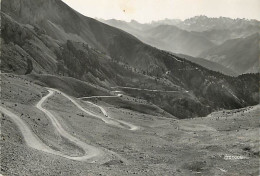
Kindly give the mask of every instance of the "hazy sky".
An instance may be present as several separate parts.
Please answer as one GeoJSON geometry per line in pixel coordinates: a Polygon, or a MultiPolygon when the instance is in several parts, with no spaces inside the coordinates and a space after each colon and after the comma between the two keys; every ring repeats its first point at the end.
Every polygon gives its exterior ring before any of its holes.
{"type": "Polygon", "coordinates": [[[76,10],[85,15],[94,18],[112,19],[113,18],[122,20],[129,21],[133,19],[142,22],[149,22],[153,20],[158,20],[167,18],[174,19],[184,19],[198,15],[205,15],[211,17],[217,17],[221,16],[235,18],[239,18],[256,19],[260,20],[260,0],[62,0],[76,10]]]}

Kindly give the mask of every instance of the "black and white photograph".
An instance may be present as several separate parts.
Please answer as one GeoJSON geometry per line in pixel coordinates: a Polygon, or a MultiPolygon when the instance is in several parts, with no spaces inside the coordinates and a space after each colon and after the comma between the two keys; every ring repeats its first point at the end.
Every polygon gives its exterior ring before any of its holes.
{"type": "Polygon", "coordinates": [[[260,0],[0,0],[1,17],[0,50],[0,176],[260,176],[260,107],[259,103],[260,83],[260,0]]]}

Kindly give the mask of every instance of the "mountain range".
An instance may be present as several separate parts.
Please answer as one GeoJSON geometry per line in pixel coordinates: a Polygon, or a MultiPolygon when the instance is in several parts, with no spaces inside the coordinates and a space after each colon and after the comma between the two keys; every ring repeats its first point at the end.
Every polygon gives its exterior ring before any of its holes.
{"type": "MultiPolygon", "coordinates": [[[[218,51],[217,55],[222,56],[227,55],[223,49],[216,49],[219,48],[225,48],[231,53],[237,53],[236,49],[236,45],[239,45],[238,50],[244,53],[236,61],[235,54],[229,54],[226,58],[227,62],[217,63],[223,65],[221,66],[226,68],[217,70],[225,74],[234,75],[228,73],[235,73],[235,75],[246,73],[254,73],[259,72],[259,66],[257,66],[260,48],[259,48],[257,42],[259,43],[259,36],[260,22],[256,20],[237,19],[223,18],[225,17],[217,18],[209,18],[205,16],[199,16],[182,21],[174,19],[175,20],[165,19],[167,20],[154,21],[151,23],[141,24],[136,21],[126,22],[118,20],[103,20],[99,19],[100,21],[128,32],[146,43],[161,49],[174,53],[188,55],[194,58],[200,58],[201,62],[205,63],[204,59],[215,62],[217,59],[210,59],[212,55],[216,55],[214,51],[218,51]],[[247,62],[247,65],[242,64],[238,67],[236,63],[240,62],[243,57],[245,62],[247,62]],[[242,45],[237,42],[248,44],[251,46],[242,45]],[[229,65],[225,65],[228,61],[229,65]],[[227,72],[222,70],[230,70],[227,72]],[[230,44],[232,46],[226,46],[230,44]],[[245,56],[247,56],[245,60],[245,56]]],[[[194,59],[194,62],[204,66],[206,66],[198,62],[198,59],[194,59]]]]}
{"type": "MultiPolygon", "coordinates": [[[[164,91],[151,93],[147,92],[125,91],[125,93],[134,97],[141,98],[147,101],[175,117],[180,118],[188,118],[206,115],[215,110],[224,108],[231,109],[258,104],[258,74],[248,74],[232,77],[210,70],[179,56],[146,44],[136,37],[120,29],[115,28],[91,18],[82,15],[72,9],[60,0],[25,0],[21,1],[9,0],[3,0],[1,15],[1,36],[2,40],[1,71],[9,73],[26,74],[41,85],[55,86],[45,81],[42,77],[49,75],[55,76],[64,81],[58,81],[54,88],[59,88],[59,83],[66,82],[64,77],[72,77],[81,81],[90,83],[108,91],[113,91],[111,87],[118,86],[136,87],[142,89],[155,89],[164,91]],[[176,92],[169,94],[164,94],[168,90],[176,92]]],[[[189,36],[194,39],[196,35],[171,26],[158,26],[153,29],[146,29],[150,35],[156,35],[155,31],[164,29],[165,34],[158,34],[157,38],[163,38],[167,41],[167,32],[172,30],[179,31],[180,36],[189,36]]],[[[201,42],[197,45],[214,46],[215,44],[198,36],[196,40],[201,42]]],[[[172,39],[179,39],[174,45],[181,48],[189,41],[182,42],[178,36],[172,35],[172,39]]]]}
{"type": "Polygon", "coordinates": [[[203,36],[197,33],[193,32],[189,32],[185,30],[179,28],[173,25],[164,24],[158,25],[160,24],[141,24],[137,22],[133,21],[128,23],[123,21],[113,20],[106,20],[108,21],[100,20],[105,23],[123,30],[135,36],[144,42],[158,48],[173,52],[174,53],[179,53],[194,56],[198,56],[203,50],[208,49],[216,45],[215,44],[203,36]]]}

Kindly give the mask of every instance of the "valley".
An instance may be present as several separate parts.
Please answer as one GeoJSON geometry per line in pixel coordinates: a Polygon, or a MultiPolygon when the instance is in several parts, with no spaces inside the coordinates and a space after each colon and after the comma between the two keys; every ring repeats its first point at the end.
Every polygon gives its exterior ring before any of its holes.
{"type": "MultiPolygon", "coordinates": [[[[187,175],[214,174],[225,175],[229,174],[242,175],[246,173],[258,174],[258,161],[259,153],[257,133],[260,125],[258,120],[259,114],[259,106],[245,108],[240,110],[220,111],[205,117],[181,120],[168,118],[158,115],[152,115],[118,107],[104,100],[109,98],[102,98],[96,101],[97,98],[88,99],[86,102],[68,95],[56,89],[41,87],[26,77],[22,77],[9,74],[1,74],[2,94],[1,108],[2,116],[1,134],[2,168],[3,174],[12,175],[16,173],[20,175],[53,175],[69,175],[74,174],[83,175],[157,175],[162,173],[167,175],[187,175]],[[228,160],[228,156],[242,156],[246,159],[228,160]],[[108,120],[119,123],[104,123],[108,120]],[[138,124],[138,128],[132,124],[138,124]],[[29,92],[34,92],[31,96],[29,92]]],[[[122,97],[110,97],[113,99],[122,97]]]]}

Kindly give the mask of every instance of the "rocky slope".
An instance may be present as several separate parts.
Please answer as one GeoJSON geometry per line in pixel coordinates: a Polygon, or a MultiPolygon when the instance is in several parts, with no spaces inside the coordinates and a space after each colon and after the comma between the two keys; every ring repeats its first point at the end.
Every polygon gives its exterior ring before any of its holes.
{"type": "MultiPolygon", "coordinates": [[[[258,175],[259,171],[259,107],[250,107],[234,110],[223,110],[213,113],[206,117],[180,120],[165,117],[161,115],[150,115],[145,112],[141,113],[136,110],[131,110],[111,104],[112,98],[105,101],[92,99],[92,102],[104,107],[110,116],[116,119],[125,121],[142,127],[136,131],[131,131],[108,124],[80,110],[70,101],[60,93],[54,93],[42,106],[50,111],[67,132],[83,142],[102,150],[106,154],[111,153],[115,154],[102,160],[103,164],[83,161],[76,161],[30,148],[26,143],[30,138],[25,139],[23,133],[18,129],[17,122],[1,112],[1,167],[0,174],[4,175],[35,176],[49,175],[66,176],[76,175],[81,176],[91,175],[96,176],[131,176],[135,175],[142,176],[173,175],[179,176],[188,175],[258,175]]],[[[69,93],[74,91],[78,84],[78,93],[88,95],[95,95],[102,89],[93,87],[88,83],[71,78],[67,78],[48,75],[37,75],[41,79],[25,76],[10,74],[1,74],[1,107],[5,107],[17,115],[19,120],[24,122],[43,143],[64,154],[74,156],[82,156],[81,148],[76,146],[58,133],[47,116],[34,106],[48,93],[46,88],[39,86],[39,81],[47,83],[43,86],[56,86],[69,93]]],[[[73,94],[72,98],[87,110],[91,111],[96,114],[101,114],[100,110],[83,101],[77,100],[78,94],[73,94]]],[[[154,109],[142,106],[141,108],[154,113],[154,109]]]]}

